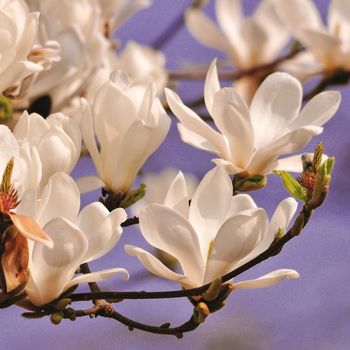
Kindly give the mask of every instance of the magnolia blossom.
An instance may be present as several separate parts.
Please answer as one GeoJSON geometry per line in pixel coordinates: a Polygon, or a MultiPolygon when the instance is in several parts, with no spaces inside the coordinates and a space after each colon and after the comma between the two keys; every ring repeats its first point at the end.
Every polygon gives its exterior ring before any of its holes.
{"type": "MultiPolygon", "coordinates": [[[[138,216],[141,209],[148,204],[152,203],[165,204],[166,196],[170,186],[178,174],[177,170],[171,167],[164,169],[159,173],[147,173],[142,179],[142,183],[146,184],[146,193],[143,198],[131,206],[131,211],[134,216],[138,216]]],[[[198,180],[194,175],[189,173],[184,173],[186,188],[189,200],[191,200],[194,192],[198,185],[198,180]]]]}
{"type": "Polygon", "coordinates": [[[125,269],[116,268],[90,273],[73,278],[75,272],[81,264],[95,260],[110,251],[118,241],[122,233],[121,223],[127,219],[125,211],[120,208],[110,212],[99,202],[91,203],[79,213],[80,203],[80,194],[73,179],[64,173],[56,173],[50,179],[44,189],[40,199],[34,191],[27,191],[24,195],[21,202],[16,211],[33,217],[43,230],[53,241],[54,247],[50,250],[42,244],[38,243],[30,245],[30,259],[29,263],[30,275],[26,288],[26,292],[31,302],[36,305],[43,305],[55,299],[65,291],[73,286],[81,283],[94,282],[107,279],[121,272],[128,278],[128,273],[125,269]]]}
{"type": "MultiPolygon", "coordinates": [[[[116,193],[124,193],[128,191],[143,164],[152,153],[160,146],[167,134],[170,126],[170,119],[165,112],[159,99],[155,95],[155,85],[143,85],[133,83],[126,74],[118,71],[111,75],[110,79],[99,91],[95,99],[92,112],[87,104],[83,102],[84,107],[81,127],[84,141],[94,163],[99,177],[103,182],[105,188],[116,193]],[[100,145],[100,152],[97,147],[95,133],[100,145]]],[[[93,183],[92,178],[84,179],[80,184],[83,191],[90,189],[96,185],[101,187],[101,182],[93,183]]]]}
{"type": "Polygon", "coordinates": [[[205,83],[204,92],[205,104],[219,131],[214,130],[207,124],[194,112],[184,105],[178,95],[170,90],[166,90],[167,100],[172,111],[180,121],[178,127],[183,141],[201,149],[217,154],[221,158],[213,159],[214,163],[224,167],[229,174],[238,174],[242,176],[264,174],[286,167],[291,170],[300,168],[300,158],[293,157],[289,159],[279,160],[280,155],[296,152],[305,147],[313,136],[320,134],[323,130],[322,126],[334,115],[340,103],[341,95],[335,91],[322,92],[316,96],[300,111],[302,100],[302,86],[296,79],[286,73],[275,73],[266,78],[257,91],[249,108],[233,87],[220,89],[215,60],[209,69],[205,83]]]}
{"type": "MultiPolygon", "coordinates": [[[[279,229],[286,229],[297,207],[296,201],[291,198],[286,199],[279,204],[270,222],[264,210],[257,207],[249,195],[239,195],[232,197],[232,184],[229,178],[221,168],[216,167],[204,177],[194,194],[189,206],[183,174],[180,173],[174,181],[168,192],[166,205],[150,204],[141,211],[140,218],[140,227],[142,235],[149,244],[170,254],[178,260],[183,270],[183,275],[170,270],[155,257],[143,249],[126,244],[125,249],[128,254],[137,256],[146,269],[158,276],[178,282],[184,288],[198,287],[204,284],[208,283],[251,260],[269,247],[279,229]]],[[[256,280],[234,283],[234,288],[257,288],[269,286],[277,283],[286,278],[295,278],[299,276],[295,270],[276,270],[256,280]]]]}
{"type": "MultiPolygon", "coordinates": [[[[187,27],[192,35],[201,43],[206,46],[222,51],[228,56],[232,65],[240,69],[248,69],[271,62],[276,59],[289,40],[289,36],[288,32],[280,21],[275,12],[271,0],[262,0],[253,15],[249,17],[244,17],[243,12],[242,5],[240,0],[216,0],[216,15],[218,22],[219,28],[209,19],[201,9],[195,8],[191,8],[187,10],[185,18],[187,27]]],[[[261,80],[261,76],[244,77],[237,81],[235,85],[240,94],[249,103],[261,80]]]]}
{"type": "Polygon", "coordinates": [[[30,12],[24,0],[5,0],[0,2],[1,30],[0,39],[1,37],[0,74],[0,95],[7,89],[10,88],[13,84],[17,84],[29,76],[42,70],[42,65],[31,62],[27,59],[32,49],[37,34],[38,26],[38,14],[30,12]]]}
{"type": "Polygon", "coordinates": [[[350,68],[350,5],[349,1],[339,0],[331,0],[328,13],[328,23],[326,27],[323,23],[322,19],[314,3],[310,0],[294,0],[288,1],[274,0],[275,7],[279,16],[283,22],[302,45],[306,47],[306,51],[300,53],[283,67],[301,79],[306,79],[323,72],[332,71],[339,68],[347,70],[350,68]]]}
{"type": "Polygon", "coordinates": [[[77,124],[72,120],[66,116],[60,113],[52,114],[46,120],[39,115],[34,113],[30,115],[25,111],[14,129],[14,135],[20,143],[28,143],[36,148],[42,164],[41,185],[41,189],[46,184],[51,175],[59,171],[70,173],[76,164],[79,158],[81,150],[81,133],[77,124]]]}

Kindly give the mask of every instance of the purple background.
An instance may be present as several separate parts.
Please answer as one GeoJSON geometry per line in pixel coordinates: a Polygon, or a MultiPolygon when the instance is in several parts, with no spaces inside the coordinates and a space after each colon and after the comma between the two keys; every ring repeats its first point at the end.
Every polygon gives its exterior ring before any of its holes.
{"type": "MultiPolygon", "coordinates": [[[[307,149],[312,152],[315,142],[323,140],[328,154],[336,156],[336,164],[331,191],[326,203],[314,216],[302,235],[288,244],[280,255],[263,263],[236,280],[257,277],[278,268],[294,268],[302,275],[299,280],[287,281],[265,290],[237,291],[230,296],[226,308],[210,317],[197,331],[185,335],[184,339],[179,340],[174,337],[147,334],[140,331],[129,332],[126,327],[114,321],[101,319],[81,319],[75,322],[65,321],[59,326],[53,326],[47,318],[40,320],[27,320],[20,317],[21,310],[15,307],[1,311],[0,349],[65,349],[69,350],[108,349],[196,349],[275,350],[281,349],[320,350],[347,350],[350,344],[350,300],[349,255],[350,249],[349,226],[349,186],[346,176],[350,169],[349,151],[350,147],[349,90],[342,88],[343,102],[335,118],[329,122],[322,136],[317,138],[307,149]]],[[[93,269],[117,266],[126,267],[132,275],[128,283],[115,279],[102,284],[107,289],[138,290],[157,290],[178,289],[177,285],[148,275],[135,258],[128,257],[123,252],[123,243],[144,244],[137,229],[125,229],[123,237],[116,250],[94,264],[93,269]]],[[[117,34],[124,43],[129,38],[146,44],[150,43],[174,16],[178,14],[191,1],[154,0],[154,6],[140,13],[117,34]]],[[[210,154],[202,153],[180,142],[174,122],[169,138],[157,153],[146,163],[145,170],[158,170],[169,165],[194,172],[199,178],[212,167],[210,154]]],[[[165,301],[127,301],[116,307],[127,316],[158,325],[168,321],[177,324],[188,319],[192,310],[186,299],[165,301]]],[[[200,47],[184,29],[164,48],[168,59],[168,67],[173,69],[186,62],[209,62],[220,53],[200,47]]],[[[287,196],[277,178],[270,176],[267,188],[254,194],[256,201],[271,213],[279,201],[287,196]]],[[[184,99],[199,96],[202,90],[202,84],[184,84],[180,91],[184,99]]],[[[93,171],[88,158],[81,160],[74,176],[93,171]]],[[[328,1],[317,1],[317,5],[325,17],[328,1]]],[[[246,1],[250,7],[246,10],[251,11],[257,1],[246,1]]],[[[213,13],[213,1],[209,1],[208,12],[213,13]]],[[[92,200],[92,196],[85,196],[83,205],[92,200]]]]}

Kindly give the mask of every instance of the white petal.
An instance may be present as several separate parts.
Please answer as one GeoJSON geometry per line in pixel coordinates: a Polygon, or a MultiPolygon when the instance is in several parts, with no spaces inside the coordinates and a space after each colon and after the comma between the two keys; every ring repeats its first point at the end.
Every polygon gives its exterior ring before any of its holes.
{"type": "Polygon", "coordinates": [[[187,219],[189,212],[189,200],[187,192],[186,183],[185,178],[181,170],[172,182],[166,195],[164,201],[164,205],[170,208],[175,210],[180,213],[187,219]]]}
{"type": "MultiPolygon", "coordinates": [[[[275,170],[285,171],[292,172],[300,173],[303,171],[302,156],[304,154],[305,154],[312,158],[313,157],[313,153],[304,153],[293,156],[280,159],[277,160],[277,164],[275,168],[275,170]]],[[[328,157],[327,155],[323,154],[322,157],[322,162],[324,162],[328,157]]]]}
{"type": "Polygon", "coordinates": [[[204,271],[204,262],[201,255],[199,237],[189,222],[180,214],[173,210],[161,205],[155,204],[151,204],[142,209],[139,217],[140,223],[140,230],[147,242],[155,247],[164,251],[174,256],[180,263],[184,272],[184,275],[189,277],[197,286],[201,284],[204,271]]]}
{"type": "Polygon", "coordinates": [[[286,73],[274,73],[267,77],[259,87],[252,101],[250,109],[254,131],[256,148],[260,148],[270,142],[277,137],[284,133],[290,123],[298,116],[302,100],[302,87],[299,81],[286,73]]]}
{"type": "Polygon", "coordinates": [[[63,292],[65,287],[73,276],[76,270],[82,262],[82,259],[87,250],[87,240],[80,230],[68,221],[62,218],[55,218],[45,225],[44,230],[51,238],[54,242],[54,248],[50,249],[38,243],[34,245],[31,264],[30,265],[32,283],[36,285],[38,290],[40,291],[40,295],[31,293],[30,284],[27,293],[31,301],[37,305],[43,305],[57,298],[63,292]]]}
{"type": "Polygon", "coordinates": [[[217,61],[215,58],[211,64],[207,73],[204,86],[204,98],[206,107],[210,115],[212,115],[212,110],[214,99],[215,94],[220,90],[220,83],[218,78],[217,67],[216,65],[217,61]]]}
{"type": "Polygon", "coordinates": [[[228,53],[230,52],[230,46],[227,40],[223,34],[219,31],[215,25],[201,10],[193,9],[189,8],[185,13],[185,22],[188,29],[193,36],[201,43],[206,46],[228,53]]]}
{"type": "Polygon", "coordinates": [[[261,209],[257,209],[253,215],[238,215],[229,219],[223,224],[214,240],[208,259],[204,283],[208,283],[218,277],[222,276],[237,267],[242,259],[252,252],[260,241],[262,232],[268,221],[266,213],[261,209]]]}
{"type": "Polygon", "coordinates": [[[245,288],[243,289],[262,288],[269,287],[279,283],[285,279],[294,279],[299,278],[299,273],[294,270],[285,269],[281,269],[272,272],[261,277],[257,279],[244,281],[236,283],[234,283],[234,289],[240,289],[245,288]]]}
{"type": "Polygon", "coordinates": [[[241,212],[248,210],[255,209],[257,208],[256,204],[250,195],[246,194],[239,194],[232,197],[231,204],[230,216],[236,215],[241,212]]]}
{"type": "MultiPolygon", "coordinates": [[[[221,132],[226,138],[228,142],[230,150],[230,157],[237,167],[246,168],[250,161],[254,150],[254,134],[249,111],[247,105],[233,88],[223,88],[214,96],[213,111],[213,118],[217,126],[221,132]]],[[[227,157],[227,155],[222,155],[223,159],[227,157]]]]}
{"type": "Polygon", "coordinates": [[[269,227],[269,233],[271,241],[272,242],[276,233],[280,228],[286,231],[289,224],[297,209],[298,205],[297,201],[293,198],[289,197],[280,202],[273,215],[269,227]]]}
{"type": "Polygon", "coordinates": [[[341,101],[341,94],[337,91],[327,91],[321,93],[317,95],[308,102],[302,110],[298,117],[290,127],[292,130],[301,127],[305,125],[309,125],[322,126],[333,117],[336,112],[337,111],[341,101]]]}
{"type": "Polygon", "coordinates": [[[194,194],[190,205],[189,220],[196,231],[200,236],[201,249],[203,258],[206,259],[210,243],[215,237],[222,224],[226,220],[229,213],[233,190],[231,181],[228,175],[219,167],[215,167],[205,175],[194,194]]]}
{"type": "Polygon", "coordinates": [[[194,283],[188,279],[190,278],[183,275],[181,275],[172,271],[168,268],[158,259],[148,252],[140,248],[130,245],[125,245],[124,249],[127,254],[132,256],[136,256],[146,269],[153,274],[160,277],[180,283],[184,288],[191,288],[197,286],[192,284],[194,283]]]}
{"type": "Polygon", "coordinates": [[[76,180],[76,184],[79,191],[82,194],[101,188],[105,186],[104,182],[98,177],[94,176],[85,176],[76,180]]]}
{"type": "Polygon", "coordinates": [[[64,291],[67,290],[75,285],[92,282],[98,282],[109,279],[120,273],[124,274],[123,279],[124,280],[129,280],[129,276],[128,271],[122,268],[113,268],[111,269],[102,270],[86,274],[81,275],[73,279],[65,286],[64,291]]]}
{"type": "Polygon", "coordinates": [[[43,226],[52,219],[56,217],[63,217],[75,223],[80,207],[80,194],[74,180],[67,174],[60,172],[51,176],[48,183],[45,187],[38,207],[37,220],[40,225],[43,226]]]}
{"type": "Polygon", "coordinates": [[[174,114],[186,128],[195,133],[196,133],[213,145],[219,150],[225,149],[224,148],[222,137],[219,133],[210,127],[194,112],[190,109],[184,105],[179,96],[174,92],[168,89],[165,89],[166,96],[169,106],[174,114]]]}

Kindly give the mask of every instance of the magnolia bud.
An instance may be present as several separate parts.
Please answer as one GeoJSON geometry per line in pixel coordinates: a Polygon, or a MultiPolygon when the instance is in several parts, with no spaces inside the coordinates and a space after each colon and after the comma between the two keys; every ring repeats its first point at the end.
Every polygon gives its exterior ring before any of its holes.
{"type": "Polygon", "coordinates": [[[266,185],[267,179],[264,175],[256,175],[252,176],[246,177],[235,182],[234,183],[234,189],[241,192],[247,192],[257,190],[262,188],[266,185]]]}

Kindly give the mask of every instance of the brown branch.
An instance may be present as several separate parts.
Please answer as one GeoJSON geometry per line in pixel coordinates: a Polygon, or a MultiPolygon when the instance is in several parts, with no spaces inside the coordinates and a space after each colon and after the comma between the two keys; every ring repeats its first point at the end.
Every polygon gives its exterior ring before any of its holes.
{"type": "MultiPolygon", "coordinates": [[[[140,291],[142,292],[132,291],[85,293],[78,293],[70,295],[69,298],[73,301],[85,301],[97,299],[107,299],[111,300],[116,299],[152,299],[177,298],[195,296],[201,295],[203,293],[209,288],[210,284],[209,283],[200,287],[191,289],[171,291],[152,292],[140,291]]],[[[260,254],[252,260],[246,263],[221,277],[222,281],[226,282],[248,270],[267,259],[279,253],[285,244],[300,233],[302,229],[306,226],[313,211],[313,208],[304,205],[293,225],[283,237],[272,244],[267,250],[260,254]],[[300,224],[300,218],[302,218],[302,224],[300,224]]]]}
{"type": "MultiPolygon", "coordinates": [[[[237,80],[243,77],[249,76],[264,72],[273,70],[280,64],[285,61],[294,57],[298,53],[302,51],[299,49],[297,50],[293,50],[287,54],[277,59],[272,62],[254,67],[249,69],[245,69],[233,71],[218,72],[219,79],[222,80],[232,81],[237,80]]],[[[208,71],[168,71],[169,80],[205,80],[208,71]]]]}

